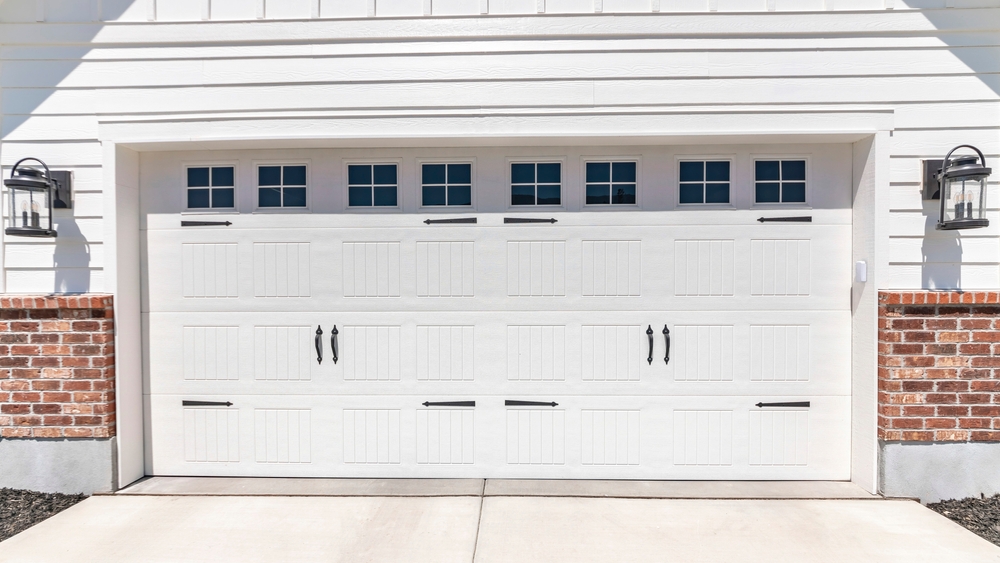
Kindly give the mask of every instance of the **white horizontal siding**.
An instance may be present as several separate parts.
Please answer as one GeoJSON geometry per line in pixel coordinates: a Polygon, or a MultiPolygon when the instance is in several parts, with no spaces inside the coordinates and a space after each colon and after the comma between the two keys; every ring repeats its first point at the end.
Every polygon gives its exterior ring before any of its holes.
{"type": "Polygon", "coordinates": [[[138,60],[134,61],[10,60],[3,62],[0,80],[6,87],[45,88],[57,84],[59,88],[103,88],[149,86],[185,86],[267,84],[349,83],[379,81],[531,80],[659,78],[666,76],[677,78],[731,78],[773,76],[813,77],[830,76],[895,76],[968,74],[970,67],[981,73],[1000,72],[1000,46],[963,48],[960,56],[944,48],[923,52],[916,58],[912,50],[880,50],[877,57],[866,56],[871,51],[857,50],[829,51],[797,51],[686,52],[667,57],[663,52],[551,53],[461,54],[426,55],[417,66],[411,57],[382,57],[375,66],[370,57],[228,58],[205,60],[138,60]]]}
{"type": "Polygon", "coordinates": [[[1000,90],[1000,75],[970,76],[798,78],[600,80],[397,83],[387,88],[385,84],[323,84],[171,88],[155,87],[138,90],[117,88],[101,89],[22,88],[5,90],[0,107],[5,114],[79,114],[84,107],[101,114],[118,114],[126,107],[131,113],[204,112],[321,109],[502,108],[550,106],[590,108],[594,106],[632,106],[766,104],[888,104],[900,100],[928,101],[954,98],[959,91],[965,99],[994,100],[1000,90]]]}
{"type": "Polygon", "coordinates": [[[527,13],[636,12],[695,12],[713,10],[724,12],[868,10],[939,8],[950,7],[989,7],[990,0],[714,0],[710,2],[706,0],[598,0],[493,0],[485,3],[480,0],[380,0],[372,3],[375,9],[365,0],[340,1],[332,0],[7,0],[0,4],[1,21],[28,22],[142,21],[147,20],[170,21],[281,19],[380,16],[460,15],[527,13]]]}
{"type": "MultiPolygon", "coordinates": [[[[994,31],[1000,24],[996,0],[351,0],[3,0],[0,4],[0,115],[0,172],[26,153],[41,157],[54,167],[74,170],[75,210],[57,214],[59,243],[6,239],[7,291],[70,285],[93,290],[103,267],[102,156],[98,121],[204,116],[205,125],[190,135],[229,133],[226,116],[263,117],[252,134],[266,137],[276,116],[325,111],[348,131],[368,131],[357,124],[384,127],[378,118],[401,113],[391,130],[448,134],[458,119],[441,113],[480,115],[501,121],[518,115],[518,130],[530,135],[533,121],[572,135],[603,131],[611,121],[646,133],[663,127],[654,112],[740,110],[746,129],[788,128],[795,109],[891,111],[895,128],[890,145],[889,226],[890,271],[887,283],[894,287],[983,287],[1000,284],[1000,211],[990,210],[995,224],[970,236],[933,231],[935,206],[920,200],[921,158],[937,158],[953,144],[976,143],[993,161],[1000,153],[1000,51],[994,31]],[[364,16],[465,14],[471,17],[370,20],[364,16]],[[637,11],[646,14],[580,18],[550,14],[637,11]],[[13,25],[2,23],[40,20],[80,25],[13,25]],[[489,14],[524,13],[525,17],[479,18],[484,6],[489,14]],[[691,13],[667,17],[650,14],[655,10],[691,13]],[[122,22],[102,27],[97,20],[122,22]]],[[[323,134],[327,126],[308,118],[300,122],[302,134],[323,134]]],[[[1000,208],[1000,182],[990,190],[991,206],[1000,208]]],[[[685,133],[695,134],[699,122],[693,117],[685,133]]],[[[830,113],[830,128],[837,127],[838,114],[830,113]]]]}

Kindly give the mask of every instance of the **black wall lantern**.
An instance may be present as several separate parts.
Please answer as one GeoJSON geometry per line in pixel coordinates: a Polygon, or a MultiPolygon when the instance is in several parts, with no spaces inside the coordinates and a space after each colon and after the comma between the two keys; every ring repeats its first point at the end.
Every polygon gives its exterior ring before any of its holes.
{"type": "Polygon", "coordinates": [[[53,200],[55,199],[56,183],[46,164],[35,158],[26,158],[17,162],[11,172],[11,177],[3,182],[9,194],[8,225],[4,232],[8,235],[38,237],[57,237],[57,232],[53,229],[52,218],[53,200]],[[34,161],[42,165],[43,171],[35,167],[21,166],[25,161],[34,161]]]}
{"type": "Polygon", "coordinates": [[[979,149],[970,145],[961,145],[950,150],[943,161],[925,161],[925,182],[924,191],[926,199],[940,199],[940,212],[936,230],[951,230],[981,228],[989,226],[989,222],[986,218],[987,180],[991,173],[991,169],[985,166],[985,157],[979,149]],[[951,156],[955,151],[962,148],[967,148],[975,151],[976,155],[951,156]]]}

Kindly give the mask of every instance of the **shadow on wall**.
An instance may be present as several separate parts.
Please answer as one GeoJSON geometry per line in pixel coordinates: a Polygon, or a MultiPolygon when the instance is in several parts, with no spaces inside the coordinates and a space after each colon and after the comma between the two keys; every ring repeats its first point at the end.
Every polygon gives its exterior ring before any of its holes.
{"type": "Polygon", "coordinates": [[[55,272],[52,292],[60,294],[89,292],[91,288],[91,250],[90,245],[80,230],[74,217],[64,217],[56,221],[57,236],[53,255],[53,265],[55,272]]]}
{"type": "Polygon", "coordinates": [[[953,290],[962,289],[961,266],[963,258],[962,241],[958,231],[940,231],[935,228],[939,215],[939,200],[924,201],[925,231],[921,247],[922,260],[921,265],[922,287],[926,289],[953,290]]]}

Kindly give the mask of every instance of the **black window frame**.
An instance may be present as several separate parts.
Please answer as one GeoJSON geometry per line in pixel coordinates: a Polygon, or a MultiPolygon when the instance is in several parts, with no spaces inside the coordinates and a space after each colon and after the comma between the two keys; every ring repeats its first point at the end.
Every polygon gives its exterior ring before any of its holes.
{"type": "Polygon", "coordinates": [[[585,160],[583,172],[584,187],[583,200],[585,207],[600,207],[605,206],[610,207],[635,206],[639,205],[639,180],[640,170],[638,158],[597,158],[585,160]],[[633,175],[631,180],[622,180],[616,181],[615,165],[631,164],[633,168],[633,175]],[[603,187],[607,185],[608,193],[608,202],[589,202],[591,188],[603,187]],[[591,165],[603,165],[608,164],[608,180],[604,181],[596,178],[592,182],[590,175],[591,165]],[[631,201],[615,201],[615,186],[623,187],[632,186],[631,201]]]}
{"type": "Polygon", "coordinates": [[[188,164],[184,166],[185,200],[185,210],[195,212],[214,212],[235,211],[237,207],[236,196],[236,164],[188,164]],[[208,190],[208,206],[191,207],[191,190],[208,190]],[[191,185],[191,170],[208,170],[207,185],[191,185]],[[228,190],[231,194],[232,206],[214,206],[217,191],[221,193],[228,190]],[[231,184],[217,184],[214,170],[231,169],[231,184]]]}
{"type": "Polygon", "coordinates": [[[354,210],[401,209],[400,173],[401,167],[401,162],[388,160],[390,161],[361,161],[347,162],[344,170],[346,188],[345,192],[347,209],[354,210]],[[391,205],[377,205],[375,201],[376,189],[384,189],[389,187],[393,188],[395,202],[391,205]],[[394,168],[394,183],[376,183],[376,167],[387,167],[388,165],[394,168]],[[369,204],[352,204],[352,190],[367,189],[369,204]],[[352,179],[352,168],[368,168],[367,182],[357,182],[352,179]]]}
{"type": "Polygon", "coordinates": [[[308,210],[310,201],[309,188],[309,163],[292,161],[276,163],[260,162],[255,163],[256,209],[261,211],[276,210],[308,210]],[[279,168],[279,184],[261,184],[261,174],[263,168],[279,168]],[[261,205],[263,190],[278,190],[281,205],[261,205]],[[303,168],[303,184],[286,182],[286,168],[303,168]],[[286,205],[286,190],[301,190],[302,190],[303,205],[286,205]]]}
{"type": "Polygon", "coordinates": [[[804,206],[809,204],[809,159],[802,157],[758,157],[753,160],[753,172],[754,176],[753,191],[754,205],[765,206],[775,205],[780,206],[804,206]],[[761,184],[778,184],[778,201],[760,201],[759,197],[761,184]],[[760,180],[759,175],[758,163],[774,163],[778,163],[778,179],[767,178],[760,180]],[[802,178],[785,178],[785,163],[802,163],[802,178]],[[800,190],[799,185],[801,185],[801,191],[802,199],[786,200],[786,186],[796,191],[800,190]]]}
{"type": "Polygon", "coordinates": [[[720,157],[706,157],[702,158],[682,158],[677,160],[677,205],[683,207],[695,206],[728,207],[733,206],[733,159],[720,157]],[[726,180],[709,179],[709,164],[718,164],[725,163],[728,167],[726,180]],[[684,164],[692,164],[698,162],[701,166],[700,180],[685,180],[683,173],[684,164]],[[726,201],[707,201],[709,197],[709,186],[716,187],[726,185],[726,201]],[[695,186],[700,186],[700,201],[684,201],[684,188],[695,186]]]}
{"type": "Polygon", "coordinates": [[[563,187],[564,183],[563,172],[564,164],[562,160],[539,159],[541,160],[512,160],[508,162],[508,207],[513,209],[520,208],[558,208],[564,206],[564,192],[563,187]],[[559,182],[539,182],[539,165],[557,165],[559,172],[559,182]],[[539,187],[547,188],[558,186],[558,202],[539,204],[539,187]],[[533,182],[515,182],[515,166],[524,166],[529,165],[534,167],[532,175],[533,182]],[[532,203],[514,203],[515,187],[526,187],[532,186],[532,203]]]}
{"type": "Polygon", "coordinates": [[[475,169],[474,162],[466,160],[443,160],[441,161],[419,161],[418,171],[420,190],[419,195],[421,208],[434,209],[473,209],[475,202],[474,189],[475,169]],[[444,166],[444,182],[425,182],[426,176],[424,169],[429,166],[444,166]],[[428,189],[444,188],[445,204],[426,204],[426,190],[428,189]],[[468,182],[452,182],[451,167],[468,167],[468,182]],[[468,203],[451,203],[452,197],[452,188],[459,189],[468,188],[468,203]]]}

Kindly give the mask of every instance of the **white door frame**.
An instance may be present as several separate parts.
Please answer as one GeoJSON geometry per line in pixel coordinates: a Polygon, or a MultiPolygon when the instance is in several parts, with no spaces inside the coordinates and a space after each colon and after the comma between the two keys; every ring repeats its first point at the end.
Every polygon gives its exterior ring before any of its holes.
{"type": "Polygon", "coordinates": [[[618,116],[568,116],[559,120],[531,117],[498,120],[495,127],[482,123],[489,118],[428,119],[423,127],[415,130],[412,120],[396,124],[394,119],[342,120],[317,117],[310,133],[325,129],[330,135],[301,137],[301,121],[273,118],[264,128],[261,121],[217,120],[140,122],[108,120],[100,122],[99,135],[103,148],[106,260],[106,291],[114,295],[116,338],[116,389],[118,468],[118,487],[124,487],[145,475],[145,421],[148,415],[143,392],[144,337],[140,275],[142,250],[139,210],[139,151],[228,149],[257,147],[298,148],[341,146],[445,146],[468,145],[495,146],[694,144],[853,143],[854,192],[852,261],[868,262],[868,282],[854,284],[852,303],[852,482],[873,493],[877,486],[877,295],[879,274],[887,268],[888,241],[883,232],[888,223],[889,137],[893,120],[892,110],[846,111],[815,111],[790,109],[787,113],[732,112],[726,113],[644,115],[630,121],[618,116]],[[267,130],[266,137],[232,135],[234,131],[257,132],[267,130]],[[377,136],[383,131],[401,131],[394,139],[377,136]],[[522,131],[535,132],[525,138],[522,131]],[[485,137],[481,131],[495,132],[485,137]]]}

